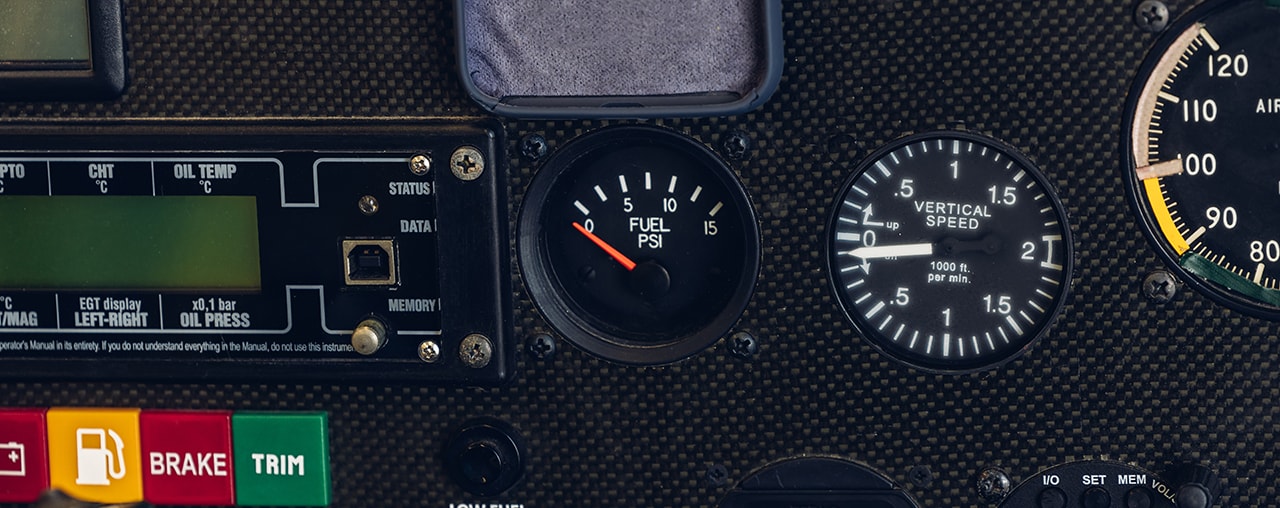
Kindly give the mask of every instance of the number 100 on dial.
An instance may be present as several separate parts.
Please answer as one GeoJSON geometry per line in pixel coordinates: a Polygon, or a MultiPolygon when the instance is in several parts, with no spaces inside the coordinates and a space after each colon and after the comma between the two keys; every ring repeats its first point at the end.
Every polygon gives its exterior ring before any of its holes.
{"type": "Polygon", "coordinates": [[[1127,107],[1127,183],[1130,197],[1144,230],[1165,262],[1189,285],[1228,307],[1262,318],[1280,321],[1280,230],[1275,219],[1280,213],[1280,94],[1280,4],[1266,0],[1206,2],[1180,19],[1157,45],[1142,67],[1127,107]]]}

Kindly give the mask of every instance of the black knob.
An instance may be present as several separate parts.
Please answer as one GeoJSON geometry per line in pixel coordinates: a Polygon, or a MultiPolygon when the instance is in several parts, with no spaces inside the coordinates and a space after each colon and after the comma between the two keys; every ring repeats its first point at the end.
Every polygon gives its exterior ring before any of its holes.
{"type": "Polygon", "coordinates": [[[1212,498],[1207,489],[1200,485],[1196,484],[1188,484],[1180,487],[1175,496],[1177,508],[1209,508],[1212,504],[1212,498]]]}
{"type": "Polygon", "coordinates": [[[1175,507],[1180,508],[1210,508],[1222,492],[1221,482],[1215,472],[1203,466],[1195,464],[1183,464],[1176,467],[1172,475],[1173,483],[1178,486],[1175,496],[1175,507]]]}
{"type": "Polygon", "coordinates": [[[485,485],[491,483],[500,477],[506,465],[502,452],[490,442],[482,441],[473,444],[462,453],[459,458],[459,466],[461,474],[468,482],[478,485],[485,485]]]}
{"type": "Polygon", "coordinates": [[[524,473],[523,452],[524,442],[518,431],[508,423],[495,419],[485,418],[466,422],[449,441],[444,451],[444,461],[446,470],[454,481],[469,493],[482,496],[492,496],[508,490],[518,482],[524,473]]]}

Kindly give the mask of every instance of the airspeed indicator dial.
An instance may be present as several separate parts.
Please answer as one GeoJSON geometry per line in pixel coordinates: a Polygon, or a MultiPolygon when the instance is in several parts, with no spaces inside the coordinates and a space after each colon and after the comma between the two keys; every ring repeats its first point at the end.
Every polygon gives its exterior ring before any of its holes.
{"type": "Polygon", "coordinates": [[[993,139],[961,132],[937,132],[900,139],[872,155],[847,182],[829,223],[828,258],[834,288],[854,325],[874,346],[897,360],[932,371],[959,372],[989,368],[1015,357],[1040,337],[1061,308],[1068,292],[1072,264],[1072,245],[1063,207],[1043,176],[1028,159],[993,139]]]}
{"type": "Polygon", "coordinates": [[[1128,102],[1126,120],[1126,183],[1143,228],[1163,259],[1186,283],[1226,306],[1259,317],[1280,321],[1280,227],[1275,219],[1280,213],[1280,86],[1280,5],[1266,0],[1205,2],[1176,23],[1143,65],[1128,102]]]}

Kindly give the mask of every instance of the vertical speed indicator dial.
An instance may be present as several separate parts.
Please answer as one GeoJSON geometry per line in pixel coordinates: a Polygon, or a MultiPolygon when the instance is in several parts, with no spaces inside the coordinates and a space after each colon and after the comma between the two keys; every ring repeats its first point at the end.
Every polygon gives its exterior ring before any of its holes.
{"type": "Polygon", "coordinates": [[[993,367],[1020,354],[1042,335],[1066,300],[1072,268],[1072,244],[1062,205],[1034,164],[1011,148],[990,138],[961,132],[934,132],[901,139],[873,154],[846,183],[829,224],[828,260],[835,292],[856,328],[877,348],[899,361],[932,371],[963,372],[993,367]]]}

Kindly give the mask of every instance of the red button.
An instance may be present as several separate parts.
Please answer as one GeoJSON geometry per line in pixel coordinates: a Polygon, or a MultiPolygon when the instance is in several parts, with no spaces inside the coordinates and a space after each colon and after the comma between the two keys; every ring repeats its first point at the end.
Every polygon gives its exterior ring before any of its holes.
{"type": "Polygon", "coordinates": [[[47,439],[44,409],[0,409],[0,502],[30,503],[36,501],[49,484],[47,452],[47,439]]]}
{"type": "Polygon", "coordinates": [[[234,476],[231,437],[230,412],[201,412],[143,411],[140,416],[140,425],[144,476],[143,480],[145,499],[152,504],[169,505],[234,505],[234,476]]]}

